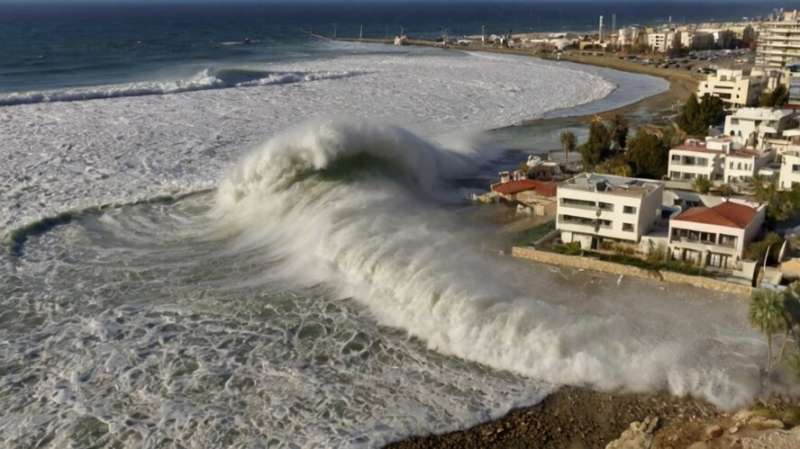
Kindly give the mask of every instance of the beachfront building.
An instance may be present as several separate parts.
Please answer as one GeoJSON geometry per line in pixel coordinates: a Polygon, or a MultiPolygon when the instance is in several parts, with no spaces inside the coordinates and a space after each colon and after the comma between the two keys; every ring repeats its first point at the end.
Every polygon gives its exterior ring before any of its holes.
{"type": "Polygon", "coordinates": [[[693,181],[698,178],[705,178],[713,181],[722,179],[724,175],[725,163],[725,154],[733,148],[733,143],[730,138],[726,139],[719,138],[717,139],[708,139],[704,142],[696,139],[689,139],[682,145],[671,149],[669,153],[668,172],[670,179],[678,181],[693,181]]]}
{"type": "Polygon", "coordinates": [[[557,194],[557,213],[556,228],[559,232],[564,243],[578,242],[583,249],[596,249],[601,247],[605,241],[638,243],[642,235],[647,233],[656,223],[660,216],[663,188],[663,183],[651,180],[584,173],[558,185],[557,194]]]}
{"type": "Polygon", "coordinates": [[[756,60],[756,65],[764,67],[781,68],[800,61],[800,15],[797,10],[786,12],[775,20],[763,22],[758,37],[756,60]]]}
{"type": "Polygon", "coordinates": [[[664,32],[647,33],[648,45],[653,51],[664,53],[675,47],[678,42],[676,33],[671,31],[664,32]]]}
{"type": "Polygon", "coordinates": [[[758,75],[745,74],[743,70],[720,69],[714,74],[708,75],[707,79],[699,84],[697,94],[700,99],[706,94],[711,96],[720,98],[726,106],[726,109],[733,110],[743,107],[756,105],[765,87],[765,79],[758,75]]]}
{"type": "Polygon", "coordinates": [[[790,110],[767,108],[741,108],[733,114],[726,117],[724,129],[725,135],[732,137],[737,144],[746,147],[756,149],[764,149],[766,140],[779,137],[784,130],[795,127],[794,112],[790,110]]]}
{"type": "Polygon", "coordinates": [[[782,153],[779,177],[779,188],[782,190],[792,190],[796,185],[800,185],[800,151],[795,150],[782,153]]]}
{"type": "Polygon", "coordinates": [[[491,190],[506,202],[516,204],[518,211],[537,216],[554,216],[556,212],[556,200],[557,184],[553,182],[549,182],[529,179],[519,179],[505,182],[496,183],[491,186],[491,190]]]}
{"type": "Polygon", "coordinates": [[[691,262],[700,266],[731,270],[739,269],[739,263],[742,259],[746,247],[761,231],[765,216],[765,206],[738,199],[731,199],[710,207],[700,206],[687,209],[671,219],[669,223],[669,247],[673,259],[691,262]]]}

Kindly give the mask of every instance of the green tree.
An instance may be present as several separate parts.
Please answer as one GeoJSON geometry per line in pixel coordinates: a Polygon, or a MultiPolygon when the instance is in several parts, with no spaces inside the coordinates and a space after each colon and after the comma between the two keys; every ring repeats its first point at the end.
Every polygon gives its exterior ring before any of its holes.
{"type": "Polygon", "coordinates": [[[759,100],[760,106],[765,107],[780,108],[786,105],[789,100],[789,91],[783,84],[779,84],[776,88],[769,92],[762,94],[759,100]]]}
{"type": "Polygon", "coordinates": [[[565,160],[569,162],[569,157],[570,153],[574,152],[576,148],[577,143],[577,139],[574,133],[570,131],[566,130],[561,132],[560,137],[560,142],[563,149],[565,153],[565,160]]]}
{"type": "Polygon", "coordinates": [[[630,140],[626,154],[627,159],[633,167],[634,176],[656,179],[660,179],[667,173],[668,163],[669,146],[659,137],[642,129],[639,129],[633,139],[630,140]]]}
{"type": "Polygon", "coordinates": [[[691,94],[678,117],[677,122],[678,126],[689,135],[698,136],[704,136],[708,133],[708,128],[720,124],[725,118],[724,104],[721,99],[706,94],[699,102],[696,94],[691,94]]]}
{"type": "Polygon", "coordinates": [[[705,94],[700,102],[700,118],[703,128],[703,135],[707,134],[708,128],[712,126],[718,125],[724,122],[726,116],[724,102],[718,97],[705,94]]]}
{"type": "Polygon", "coordinates": [[[595,171],[599,173],[609,174],[619,176],[629,177],[634,175],[633,169],[623,156],[618,156],[618,157],[607,159],[603,161],[595,167],[595,171]]]}
{"type": "Polygon", "coordinates": [[[689,135],[697,135],[705,133],[705,128],[701,129],[697,129],[700,122],[700,105],[696,94],[692,93],[684,105],[680,114],[677,119],[678,126],[689,135]]]}
{"type": "Polygon", "coordinates": [[[581,154],[584,167],[586,170],[590,170],[609,157],[610,152],[611,136],[605,124],[598,117],[591,122],[588,140],[578,148],[581,154]]]}
{"type": "Polygon", "coordinates": [[[782,331],[786,331],[786,315],[783,295],[777,291],[759,289],[753,291],[751,298],[749,309],[749,317],[751,324],[765,334],[767,341],[768,350],[766,366],[766,373],[772,369],[773,357],[772,353],[774,335],[782,331]]]}
{"type": "Polygon", "coordinates": [[[765,257],[768,253],[767,260],[768,263],[777,263],[782,244],[784,240],[781,236],[774,232],[770,232],[761,239],[753,242],[746,248],[745,255],[748,259],[760,262],[764,260],[765,257]]]}
{"type": "Polygon", "coordinates": [[[711,181],[707,178],[703,176],[698,176],[693,183],[693,187],[698,193],[705,194],[710,191],[712,185],[711,181]]]}
{"type": "Polygon", "coordinates": [[[767,218],[773,222],[781,222],[786,221],[795,216],[800,208],[800,186],[793,186],[790,191],[781,191],[778,187],[777,180],[768,180],[760,176],[756,176],[750,181],[750,186],[756,200],[762,203],[767,203],[767,218]]]}
{"type": "Polygon", "coordinates": [[[622,149],[626,148],[629,131],[629,125],[627,120],[620,114],[615,114],[611,121],[611,138],[612,142],[616,143],[618,149],[622,149]]]}

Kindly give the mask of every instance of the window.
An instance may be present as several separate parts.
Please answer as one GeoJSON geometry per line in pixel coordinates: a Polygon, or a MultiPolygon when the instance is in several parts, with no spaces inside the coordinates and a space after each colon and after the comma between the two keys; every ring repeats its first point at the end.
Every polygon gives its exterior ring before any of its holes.
{"type": "Polygon", "coordinates": [[[719,245],[730,247],[735,247],[737,238],[734,236],[727,235],[723,234],[720,234],[719,239],[719,245]]]}
{"type": "Polygon", "coordinates": [[[624,206],[623,212],[626,214],[635,214],[637,209],[635,207],[631,206],[624,206]]]}
{"type": "Polygon", "coordinates": [[[608,211],[613,211],[614,209],[614,205],[610,203],[603,202],[599,202],[598,205],[598,206],[601,210],[608,211]]]}
{"type": "Polygon", "coordinates": [[[800,164],[793,164],[792,167],[792,172],[794,173],[796,173],[800,172],[800,164]]]}
{"type": "Polygon", "coordinates": [[[623,223],[623,231],[629,232],[633,232],[634,231],[634,227],[633,224],[629,223],[623,223]]]}
{"type": "Polygon", "coordinates": [[[582,200],[567,198],[562,198],[561,203],[562,206],[571,207],[586,208],[590,208],[594,209],[596,207],[596,203],[593,201],[582,200]]]}

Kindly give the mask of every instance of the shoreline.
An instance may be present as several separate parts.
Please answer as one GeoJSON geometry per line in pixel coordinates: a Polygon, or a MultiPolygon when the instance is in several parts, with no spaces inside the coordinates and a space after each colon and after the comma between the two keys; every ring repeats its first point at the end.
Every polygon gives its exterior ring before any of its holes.
{"type": "MultiPolygon", "coordinates": [[[[385,449],[457,449],[502,448],[575,449],[602,448],[629,432],[636,422],[651,423],[655,417],[658,423],[650,428],[653,445],[648,447],[681,448],[708,440],[708,427],[732,423],[732,415],[702,399],[674,396],[664,391],[637,393],[624,391],[604,392],[585,387],[564,385],[535,405],[512,409],[502,417],[486,421],[465,429],[439,434],[411,436],[385,445],[385,449]]],[[[500,128],[544,126],[585,126],[595,117],[607,119],[617,114],[624,115],[633,126],[646,123],[665,122],[665,118],[678,112],[677,107],[698,87],[699,79],[690,72],[646,66],[619,59],[615,56],[589,56],[573,52],[562,55],[561,61],[659,77],[670,83],[667,90],[618,107],[595,113],[539,118],[500,128]]],[[[522,50],[490,48],[452,48],[457,51],[498,53],[542,58],[530,52],[522,50]]],[[[786,408],[787,403],[778,398],[770,398],[768,408],[773,411],[786,408]]],[[[409,45],[434,47],[431,41],[411,41],[409,45]]],[[[382,40],[352,40],[359,42],[391,44],[382,40]]],[[[725,435],[732,438],[733,444],[740,444],[737,436],[725,435]]]]}
{"type": "MultiPolygon", "coordinates": [[[[550,58],[542,57],[530,51],[521,49],[507,49],[492,47],[438,47],[434,41],[412,40],[407,41],[406,46],[412,46],[436,48],[446,51],[477,52],[525,56],[556,63],[561,61],[630,73],[661,78],[668,82],[669,86],[667,90],[638,100],[631,103],[595,113],[589,113],[552,117],[544,117],[525,120],[516,125],[509,125],[494,129],[563,123],[565,127],[588,123],[595,117],[607,119],[619,114],[626,115],[641,111],[654,115],[679,112],[674,107],[687,99],[691,93],[695,92],[700,81],[698,77],[687,71],[660,68],[638,64],[625,60],[620,60],[612,54],[605,56],[593,56],[581,55],[579,51],[564,52],[560,61],[550,58]]],[[[347,42],[392,45],[391,40],[377,39],[358,39],[340,38],[335,40],[347,42]]],[[[334,40],[324,36],[315,36],[320,39],[334,40]]],[[[586,105],[578,105],[572,108],[577,108],[586,105]]]]}

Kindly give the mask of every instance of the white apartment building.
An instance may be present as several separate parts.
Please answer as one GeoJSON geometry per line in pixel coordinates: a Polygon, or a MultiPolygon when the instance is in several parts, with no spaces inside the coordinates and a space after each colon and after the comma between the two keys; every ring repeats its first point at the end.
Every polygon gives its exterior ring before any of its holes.
{"type": "Polygon", "coordinates": [[[647,35],[648,45],[653,51],[665,53],[666,52],[674,47],[676,42],[676,33],[670,31],[668,32],[658,32],[650,33],[647,35]]]}
{"type": "Polygon", "coordinates": [[[694,139],[689,139],[682,145],[671,149],[669,153],[668,174],[671,180],[692,181],[700,177],[711,180],[720,180],[724,177],[725,163],[725,154],[733,149],[733,143],[731,139],[709,139],[705,142],[694,139]]]}
{"type": "Polygon", "coordinates": [[[622,47],[627,46],[632,46],[638,44],[640,38],[641,32],[639,28],[634,26],[629,27],[621,28],[618,33],[618,45],[622,47]]]}
{"type": "Polygon", "coordinates": [[[756,105],[765,87],[765,79],[757,75],[747,75],[741,70],[719,69],[716,74],[708,75],[707,79],[698,85],[698,97],[702,98],[706,94],[711,96],[720,98],[728,109],[735,109],[743,107],[756,105]]]}
{"type": "Polygon", "coordinates": [[[583,249],[597,249],[604,240],[638,243],[642,235],[647,233],[659,219],[664,184],[651,180],[584,173],[559,185],[557,192],[557,212],[556,229],[561,233],[561,239],[564,243],[579,242],[583,249]]]}
{"type": "Polygon", "coordinates": [[[800,15],[797,10],[785,12],[778,20],[762,22],[758,38],[756,65],[765,67],[782,68],[796,62],[800,62],[800,15]]]}
{"type": "Polygon", "coordinates": [[[774,158],[774,153],[771,151],[765,151],[761,152],[750,150],[741,149],[732,151],[724,156],[724,162],[725,166],[724,175],[724,182],[728,184],[740,184],[747,183],[754,178],[760,169],[768,165],[774,158]]]}
{"type": "Polygon", "coordinates": [[[738,262],[742,259],[746,247],[759,233],[764,222],[766,206],[753,203],[747,201],[730,199],[711,207],[701,206],[687,209],[671,219],[669,223],[669,248],[674,259],[688,261],[704,267],[711,267],[723,269],[737,269],[738,262]]]}
{"type": "Polygon", "coordinates": [[[780,137],[782,132],[793,125],[794,111],[788,110],[765,108],[741,108],[733,114],[726,117],[724,131],[725,135],[732,137],[737,144],[746,147],[758,149],[764,149],[764,145],[767,139],[780,137]]]}
{"type": "Polygon", "coordinates": [[[791,151],[783,153],[781,160],[779,179],[779,188],[782,190],[791,190],[796,185],[800,185],[800,151],[791,151]]]}
{"type": "Polygon", "coordinates": [[[713,48],[715,43],[714,36],[710,33],[692,30],[685,30],[680,32],[680,43],[682,47],[694,50],[704,50],[713,48]]]}

